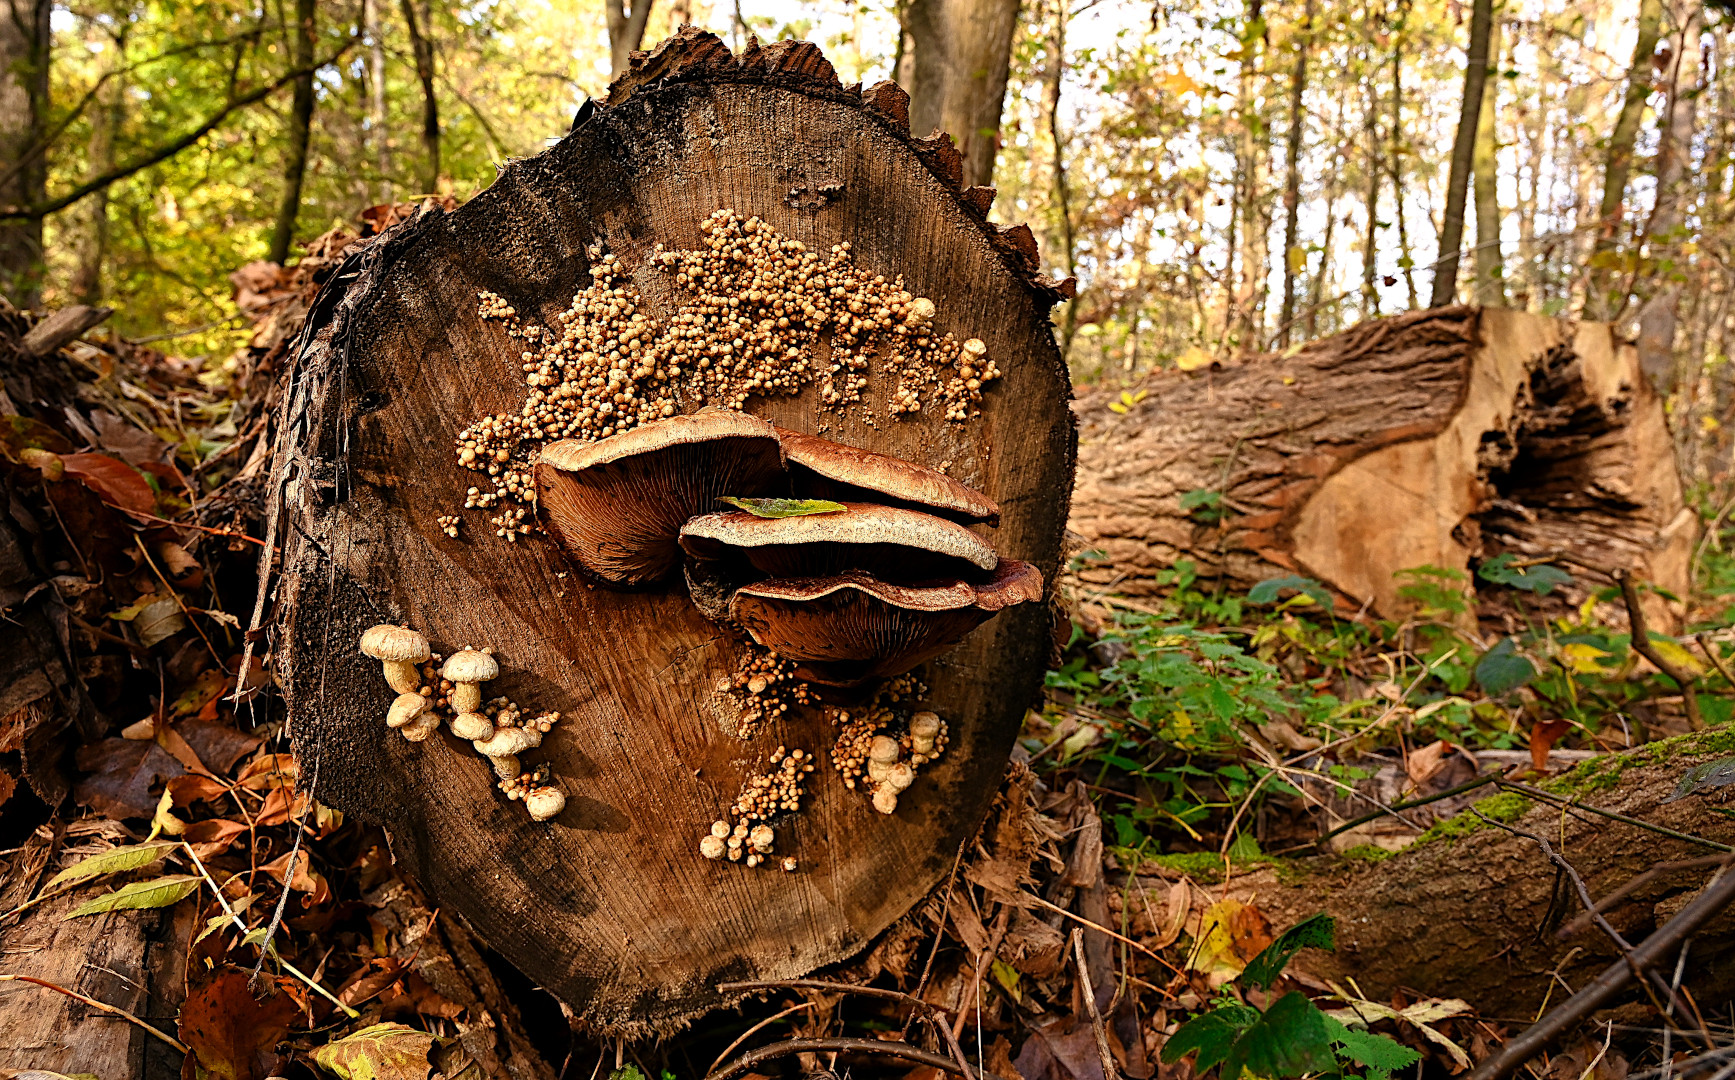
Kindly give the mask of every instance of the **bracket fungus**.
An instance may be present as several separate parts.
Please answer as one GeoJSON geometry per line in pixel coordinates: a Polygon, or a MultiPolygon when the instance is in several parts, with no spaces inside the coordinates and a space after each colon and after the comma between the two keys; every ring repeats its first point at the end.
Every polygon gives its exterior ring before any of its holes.
{"type": "Polygon", "coordinates": [[[793,494],[798,498],[818,498],[846,502],[876,503],[918,510],[964,524],[984,523],[998,525],[999,506],[982,493],[945,474],[910,461],[778,427],[777,432],[789,467],[793,494]]]}
{"type": "Polygon", "coordinates": [[[843,511],[781,518],[764,518],[745,511],[725,511],[691,519],[680,531],[681,546],[694,558],[739,567],[740,562],[769,577],[812,578],[862,570],[884,580],[909,582],[962,577],[984,580],[1000,562],[992,544],[956,523],[919,511],[867,503],[843,503],[843,511]]]}
{"type": "Polygon", "coordinates": [[[719,496],[754,496],[779,490],[785,482],[781,449],[772,425],[736,410],[708,407],[691,414],[647,424],[596,442],[562,440],[543,447],[534,474],[546,530],[591,577],[604,584],[626,587],[646,585],[667,578],[680,564],[679,532],[688,519],[713,509],[719,496]]]}
{"type": "Polygon", "coordinates": [[[418,632],[404,627],[381,623],[370,628],[362,635],[359,648],[364,655],[381,661],[384,678],[391,688],[401,694],[417,692],[421,685],[421,676],[418,666],[430,657],[430,646],[426,638],[418,632]]]}
{"type": "Polygon", "coordinates": [[[772,579],[741,587],[731,603],[730,616],[757,642],[794,664],[797,677],[834,687],[857,687],[873,679],[901,674],[953,647],[980,624],[1010,605],[1040,601],[1044,592],[1040,572],[1028,563],[1001,559],[990,582],[978,586],[958,579],[944,584],[914,587],[891,584],[857,570],[822,578],[772,579]]]}
{"type": "Polygon", "coordinates": [[[466,648],[449,657],[441,669],[441,677],[455,685],[448,698],[451,708],[457,713],[473,713],[479,711],[482,700],[479,684],[494,679],[499,673],[498,663],[489,653],[466,648]]]}

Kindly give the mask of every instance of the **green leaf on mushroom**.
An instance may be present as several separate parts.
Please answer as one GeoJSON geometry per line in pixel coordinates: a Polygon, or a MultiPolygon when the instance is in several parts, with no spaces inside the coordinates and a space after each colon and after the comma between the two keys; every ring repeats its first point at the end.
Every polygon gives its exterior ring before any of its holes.
{"type": "Polygon", "coordinates": [[[843,512],[848,508],[841,503],[823,499],[757,498],[723,496],[718,498],[719,502],[728,504],[761,518],[775,519],[843,512]]]}

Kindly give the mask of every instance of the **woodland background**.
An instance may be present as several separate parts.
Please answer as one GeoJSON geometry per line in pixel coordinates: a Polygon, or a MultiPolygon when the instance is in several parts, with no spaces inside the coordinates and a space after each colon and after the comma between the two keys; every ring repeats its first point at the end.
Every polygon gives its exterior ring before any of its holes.
{"type": "MultiPolygon", "coordinates": [[[[553,0],[437,6],[422,0],[0,4],[0,291],[18,307],[113,306],[103,329],[29,337],[47,324],[0,307],[0,373],[25,413],[0,432],[13,533],[30,534],[31,559],[0,549],[7,607],[38,640],[59,636],[94,698],[61,716],[32,706],[0,717],[0,922],[9,967],[135,1012],[133,1029],[41,987],[0,996],[0,1041],[131,1031],[112,1059],[188,1075],[350,1075],[317,1054],[383,1020],[412,1025],[422,1054],[461,1045],[480,1073],[543,1077],[603,1069],[700,1076],[753,1035],[918,1030],[943,1051],[931,1008],[999,1076],[1090,1080],[1109,1072],[1190,1080],[1189,1064],[1157,1061],[1168,1042],[1282,926],[1318,911],[1325,889],[1291,889],[1290,907],[1245,914],[1246,942],[1211,933],[1236,873],[1282,878],[1270,858],[1330,840],[1361,874],[1330,903],[1377,902],[1394,881],[1435,882],[1437,863],[1387,859],[1422,835],[1518,871],[1499,899],[1427,914],[1440,940],[1559,919],[1565,881],[1528,842],[1497,832],[1531,807],[1594,795],[1650,815],[1679,777],[1678,752],[1729,752],[1732,559],[1727,554],[1735,400],[1727,264],[1735,234],[1735,113],[1728,13],[1683,2],[1254,0],[1152,5],[1100,0],[908,0],[904,3],[553,0]],[[1164,572],[1162,596],[1126,599],[1061,580],[1072,622],[984,843],[955,879],[842,975],[906,988],[913,997],[846,1009],[831,993],[780,992],[656,1047],[598,1039],[393,872],[383,836],[315,803],[299,788],[266,671],[248,670],[241,704],[230,701],[257,579],[268,403],[307,303],[348,246],[412,214],[427,195],[450,207],[490,185],[501,163],[540,152],[629,58],[690,20],[733,42],[804,37],[820,44],[846,84],[895,77],[912,92],[913,133],[944,127],[964,149],[965,183],[996,185],[993,219],[1033,226],[1044,272],[1077,279],[1077,297],[1054,309],[1055,332],[1090,409],[1124,414],[1141,379],[1291,349],[1372,318],[1460,300],[1612,322],[1633,339],[1664,401],[1689,498],[1705,523],[1667,672],[1635,655],[1619,586],[1578,569],[1487,559],[1472,580],[1417,567],[1404,621],[1341,617],[1317,583],[1297,576],[1236,596],[1183,562],[1164,572]],[[1557,618],[1523,614],[1576,572],[1597,592],[1557,618]],[[1466,785],[1501,784],[1486,830],[1453,815],[1472,798],[1466,785]],[[1478,628],[1466,612],[1486,592],[1514,602],[1522,617],[1478,628]],[[64,781],[32,755],[38,735],[68,747],[64,781]],[[1489,30],[1486,69],[1467,63],[1478,21],[1489,30]],[[1486,76],[1481,102],[1466,110],[1466,74],[1486,76]],[[1681,733],[1634,758],[1600,755],[1681,733]],[[242,976],[269,960],[272,994],[242,976]]],[[[1482,1016],[1454,997],[1386,1002],[1385,1026],[1439,1075],[1463,1072],[1540,1014],[1531,1000],[1482,1016]]],[[[1708,868],[1707,856],[1597,823],[1575,848],[1600,895],[1708,868]]],[[[1666,1058],[1672,1026],[1641,1010],[1534,1067],[1540,1076],[1613,1080],[1666,1058]]],[[[1716,993],[1707,986],[1698,1065],[1721,1069],[1732,1030],[1716,993]]],[[[1203,488],[1180,502],[1206,534],[1224,513],[1203,488]]]]}

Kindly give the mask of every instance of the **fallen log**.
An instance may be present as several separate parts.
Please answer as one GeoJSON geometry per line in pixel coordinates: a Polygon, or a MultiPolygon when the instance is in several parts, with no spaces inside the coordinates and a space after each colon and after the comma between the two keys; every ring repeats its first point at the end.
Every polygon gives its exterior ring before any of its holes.
{"type": "MultiPolygon", "coordinates": [[[[1464,999],[1486,1017],[1533,1017],[1562,977],[1571,988],[1583,986],[1621,955],[1607,937],[1584,919],[1571,881],[1563,880],[1536,843],[1465,812],[1440,824],[1395,855],[1366,847],[1348,856],[1242,865],[1228,884],[1209,887],[1213,896],[1224,895],[1255,905],[1277,930],[1323,910],[1338,919],[1338,949],[1334,954],[1307,952],[1298,963],[1303,970],[1346,986],[1352,977],[1368,999],[1386,1002],[1394,993],[1464,999]]],[[[1725,846],[1735,845],[1735,828],[1723,806],[1728,788],[1670,800],[1686,770],[1735,751],[1729,733],[1712,729],[1593,759],[1542,785],[1553,801],[1509,789],[1474,804],[1485,817],[1544,838],[1573,865],[1597,901],[1612,900],[1604,915],[1613,928],[1635,946],[1668,921],[1718,872],[1695,858],[1724,852],[1603,816],[1582,807],[1608,811],[1725,846]],[[1658,863],[1671,868],[1641,879],[1638,889],[1622,889],[1658,863]]],[[[1735,987],[1735,913],[1726,911],[1703,926],[1693,938],[1686,985],[1700,1002],[1728,1000],[1735,987]]],[[[1160,882],[1142,870],[1157,910],[1170,881],[1209,868],[1169,859],[1160,882]]],[[[1643,998],[1638,986],[1629,986],[1628,997],[1643,998]]]]}
{"type": "MultiPolygon", "coordinates": [[[[1547,614],[1578,604],[1620,569],[1684,597],[1697,519],[1685,505],[1660,400],[1639,371],[1635,350],[1601,324],[1569,322],[1505,310],[1457,307],[1415,312],[1369,322],[1296,351],[1203,370],[1155,372],[1127,391],[1099,392],[1079,400],[1080,451],[1071,527],[1099,555],[1080,574],[1088,587],[1136,596],[1158,591],[1157,575],[1188,559],[1203,578],[1242,591],[1260,580],[1294,574],[1316,578],[1338,594],[1340,610],[1399,618],[1411,609],[1398,572],[1428,566],[1465,573],[1496,555],[1566,564],[1581,580],[1533,606],[1547,614]]],[[[1681,607],[1652,598],[1659,630],[1678,626],[1681,607]]],[[[1502,617],[1498,601],[1483,604],[1485,616],[1502,617]]]]}
{"type": "MultiPolygon", "coordinates": [[[[1040,589],[1057,570],[1074,454],[1068,382],[1045,316],[1059,288],[1036,277],[1030,232],[987,223],[988,190],[959,188],[959,157],[948,138],[911,139],[901,90],[842,88],[815,47],[790,41],[732,56],[720,40],[689,28],[635,64],[550,152],[509,165],[493,187],[456,211],[429,210],[348,256],[310,312],[278,421],[270,543],[283,545],[270,647],[303,773],[321,800],[387,828],[396,858],[442,910],[461,914],[491,946],[605,1033],[662,1034],[721,1002],[717,982],[796,976],[856,951],[944,877],[986,811],[1026,706],[1038,693],[1052,633],[1040,589]],[[865,623],[788,636],[778,647],[814,653],[794,668],[752,644],[781,603],[901,604],[909,595],[987,624],[898,684],[892,667],[859,656],[865,623]],[[848,556],[833,585],[763,583],[750,620],[735,603],[734,577],[821,542],[729,539],[746,526],[787,531],[883,516],[914,513],[938,549],[826,540],[848,556]],[[593,441],[712,422],[676,419],[721,404],[777,424],[704,437],[731,446],[729,480],[692,476],[697,435],[633,451],[681,463],[672,487],[593,441]],[[804,494],[843,501],[837,517],[763,518],[745,509],[702,536],[669,536],[663,518],[722,509],[710,497],[804,494]],[[902,459],[854,464],[927,479],[935,515],[907,510],[917,495],[853,473],[846,482],[794,449],[792,430],[902,459]],[[952,584],[864,582],[863,548],[882,577],[944,563],[952,584]],[[998,503],[997,529],[936,518],[971,506],[955,487],[998,503]],[[654,553],[609,526],[608,513],[656,532],[654,553]],[[372,659],[357,644],[375,623],[416,632],[378,636],[372,659]],[[420,669],[428,645],[468,671],[420,669]],[[825,765],[834,752],[860,774],[847,785],[825,765]],[[411,689],[395,697],[381,664],[411,689]],[[604,487],[614,509],[594,517],[604,487]]],[[[925,630],[910,655],[935,648],[925,630]]]]}

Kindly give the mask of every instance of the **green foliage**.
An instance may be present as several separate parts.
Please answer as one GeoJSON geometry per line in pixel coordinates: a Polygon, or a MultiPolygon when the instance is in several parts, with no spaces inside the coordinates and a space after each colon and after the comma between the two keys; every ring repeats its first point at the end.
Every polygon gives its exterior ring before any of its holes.
{"type": "Polygon", "coordinates": [[[1179,498],[1180,508],[1196,521],[1205,524],[1218,524],[1227,513],[1222,504],[1223,498],[1222,492],[1204,489],[1194,489],[1183,493],[1179,498]]]}
{"type": "Polygon", "coordinates": [[[1555,587],[1573,584],[1574,580],[1569,573],[1551,565],[1541,564],[1526,566],[1514,566],[1515,555],[1509,553],[1503,553],[1481,562],[1476,575],[1483,580],[1544,596],[1549,594],[1555,587]]]}
{"type": "Polygon", "coordinates": [[[116,890],[85,902],[72,909],[64,918],[69,919],[110,911],[160,908],[172,906],[196,891],[202,879],[195,875],[176,875],[161,877],[148,881],[129,883],[116,890]]]}
{"type": "MultiPolygon", "coordinates": [[[[1349,1064],[1365,1067],[1369,1080],[1384,1080],[1395,1069],[1414,1064],[1421,1056],[1386,1036],[1350,1029],[1326,1016],[1303,994],[1292,990],[1262,1010],[1230,998],[1220,999],[1212,1008],[1188,1021],[1164,1044],[1161,1061],[1171,1064],[1189,1053],[1196,1053],[1195,1076],[1219,1065],[1219,1080],[1235,1080],[1243,1074],[1267,1080],[1290,1080],[1313,1073],[1344,1077],[1349,1064]]],[[[1237,981],[1244,986],[1268,991],[1301,948],[1335,949],[1335,925],[1331,915],[1317,914],[1293,926],[1249,962],[1237,981]]]]}
{"type": "Polygon", "coordinates": [[[775,519],[826,514],[847,511],[842,503],[819,499],[721,497],[717,500],[761,518],[775,519]]]}
{"type": "Polygon", "coordinates": [[[1248,601],[1253,604],[1263,605],[1272,603],[1277,600],[1283,591],[1292,591],[1329,611],[1332,606],[1332,598],[1329,590],[1312,578],[1295,575],[1290,575],[1262,580],[1255,584],[1248,594],[1248,601]]]}

